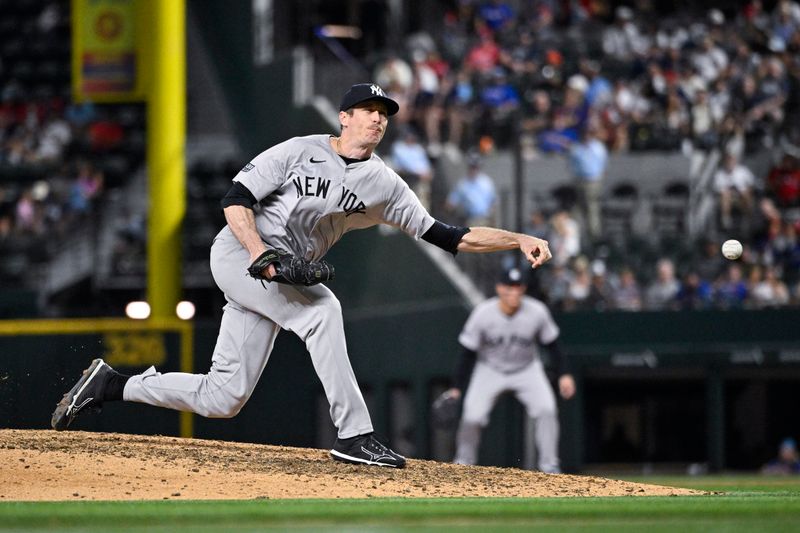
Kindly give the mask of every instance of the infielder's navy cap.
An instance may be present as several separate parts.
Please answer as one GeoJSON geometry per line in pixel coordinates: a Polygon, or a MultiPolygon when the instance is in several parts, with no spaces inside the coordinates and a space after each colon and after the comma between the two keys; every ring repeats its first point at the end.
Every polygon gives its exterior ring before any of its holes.
{"type": "Polygon", "coordinates": [[[526,284],[525,274],[518,268],[511,268],[503,271],[502,272],[498,281],[500,284],[507,285],[522,285],[526,284]]]}
{"type": "Polygon", "coordinates": [[[377,100],[383,102],[387,108],[387,114],[390,116],[396,114],[399,110],[399,104],[395,101],[388,97],[381,87],[373,83],[355,84],[347,91],[343,97],[340,107],[340,111],[345,111],[353,107],[362,102],[369,100],[377,100]]]}

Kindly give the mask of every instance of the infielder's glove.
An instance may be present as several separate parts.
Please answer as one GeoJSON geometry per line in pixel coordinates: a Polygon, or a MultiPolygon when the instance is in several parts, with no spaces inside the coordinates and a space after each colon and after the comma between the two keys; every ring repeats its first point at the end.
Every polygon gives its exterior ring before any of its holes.
{"type": "Polygon", "coordinates": [[[313,262],[298,258],[283,249],[268,249],[259,256],[247,269],[250,276],[256,279],[264,281],[273,281],[288,284],[310,286],[334,279],[334,267],[323,261],[313,262]],[[262,272],[271,265],[274,265],[276,274],[270,279],[262,272]]]}
{"type": "Polygon", "coordinates": [[[446,430],[451,430],[456,428],[460,419],[461,413],[461,398],[454,395],[448,390],[440,394],[434,401],[431,408],[431,414],[433,423],[435,427],[446,430]]]}

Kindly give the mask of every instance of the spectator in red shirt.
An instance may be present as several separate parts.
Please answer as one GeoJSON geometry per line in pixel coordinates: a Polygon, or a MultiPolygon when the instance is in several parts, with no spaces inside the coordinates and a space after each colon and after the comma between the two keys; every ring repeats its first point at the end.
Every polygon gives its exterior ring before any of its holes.
{"type": "Polygon", "coordinates": [[[466,59],[466,65],[471,71],[486,75],[490,74],[498,63],[500,56],[500,48],[495,41],[491,32],[484,30],[480,35],[480,42],[471,48],[466,59]]]}
{"type": "Polygon", "coordinates": [[[775,166],[769,173],[767,179],[767,186],[772,195],[780,206],[787,207],[800,205],[800,170],[797,159],[789,154],[785,154],[782,159],[779,165],[775,166]]]}

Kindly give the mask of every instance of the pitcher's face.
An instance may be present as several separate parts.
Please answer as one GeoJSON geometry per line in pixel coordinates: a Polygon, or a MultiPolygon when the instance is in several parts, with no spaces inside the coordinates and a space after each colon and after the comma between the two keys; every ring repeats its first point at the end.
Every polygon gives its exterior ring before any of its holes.
{"type": "Polygon", "coordinates": [[[388,118],[386,105],[379,101],[373,100],[369,100],[359,104],[352,109],[352,115],[345,112],[340,112],[340,121],[345,128],[343,134],[351,139],[361,146],[376,146],[381,140],[385,133],[388,123],[388,118]]]}

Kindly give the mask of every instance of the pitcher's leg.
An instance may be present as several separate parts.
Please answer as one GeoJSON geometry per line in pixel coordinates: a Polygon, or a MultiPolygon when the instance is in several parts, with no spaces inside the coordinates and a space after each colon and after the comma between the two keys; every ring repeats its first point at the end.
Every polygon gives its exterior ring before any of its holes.
{"type": "Polygon", "coordinates": [[[330,290],[318,284],[318,286],[303,288],[299,291],[307,298],[308,312],[287,319],[284,327],[293,331],[305,342],[317,374],[322,384],[330,406],[330,416],[338,431],[338,439],[344,439],[372,432],[373,428],[368,410],[350,363],[346,345],[341,307],[339,302],[330,290]]]}
{"type": "Polygon", "coordinates": [[[245,307],[268,317],[280,327],[295,333],[305,342],[330,404],[331,417],[338,430],[338,438],[347,438],[373,431],[371,420],[350,364],[346,347],[340,305],[333,292],[322,284],[309,287],[276,283],[262,283],[244,274],[249,263],[249,254],[228,231],[216,239],[211,254],[212,272],[217,283],[227,296],[245,307]]]}
{"type": "Polygon", "coordinates": [[[279,329],[275,323],[234,303],[225,306],[209,374],[171,373],[161,374],[152,367],[143,373],[129,378],[122,397],[128,401],[132,401],[179,410],[193,412],[203,416],[224,418],[236,416],[252,393],[265,367],[279,329]]]}

